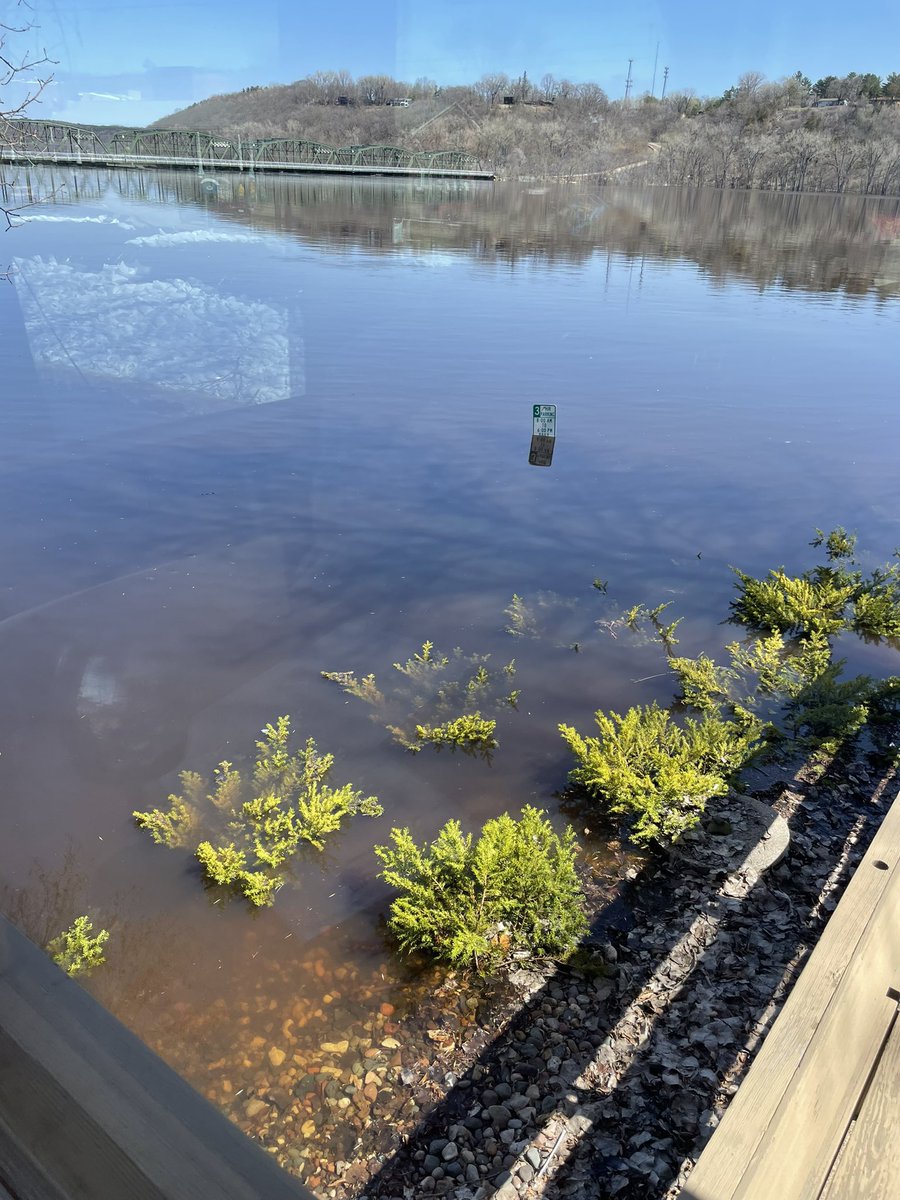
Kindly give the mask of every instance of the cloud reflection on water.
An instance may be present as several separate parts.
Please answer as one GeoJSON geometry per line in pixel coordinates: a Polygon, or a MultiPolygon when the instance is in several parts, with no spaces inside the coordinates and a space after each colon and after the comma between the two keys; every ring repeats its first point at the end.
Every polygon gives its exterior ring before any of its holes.
{"type": "Polygon", "coordinates": [[[185,230],[173,233],[162,233],[129,239],[127,244],[136,246],[165,247],[188,244],[218,242],[242,244],[247,243],[259,244],[265,240],[262,236],[246,234],[236,234],[225,231],[207,230],[185,230]]]}
{"type": "MultiPolygon", "coordinates": [[[[298,354],[296,329],[290,330],[295,346],[291,354],[286,309],[220,292],[206,284],[182,278],[153,278],[145,268],[122,262],[107,262],[92,270],[48,255],[15,259],[15,279],[33,360],[39,367],[73,369],[84,379],[92,377],[144,382],[177,395],[183,412],[198,413],[283,400],[304,390],[302,354],[298,354]]],[[[157,245],[172,245],[185,235],[160,235],[157,245]]],[[[223,234],[225,240],[256,240],[223,234]]],[[[206,231],[196,231],[191,240],[199,240],[206,231]]],[[[154,239],[135,239],[143,244],[154,239]]]]}

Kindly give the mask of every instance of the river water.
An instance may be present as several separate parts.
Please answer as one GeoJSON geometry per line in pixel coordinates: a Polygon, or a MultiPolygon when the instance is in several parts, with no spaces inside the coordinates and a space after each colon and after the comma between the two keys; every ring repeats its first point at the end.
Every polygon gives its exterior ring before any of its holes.
{"type": "MultiPolygon", "coordinates": [[[[45,170],[5,174],[4,203],[35,202],[0,242],[13,281],[0,286],[0,495],[2,690],[0,697],[1,876],[7,909],[40,939],[88,911],[112,931],[107,964],[88,984],[108,1005],[245,1126],[318,1187],[326,1170],[301,1151],[318,1137],[325,1160],[354,1156],[353,1138],[285,1098],[297,1080],[378,1060],[388,1081],[410,1067],[393,1042],[406,1014],[452,1008],[460,1029],[472,1021],[480,997],[394,960],[379,926],[389,898],[371,851],[393,823],[428,838],[452,815],[468,829],[530,801],[555,813],[569,764],[558,722],[587,728],[593,711],[673,698],[660,647],[610,625],[625,607],[670,601],[684,653],[715,652],[730,640],[731,564],[751,572],[810,566],[812,530],[845,524],[874,563],[900,545],[900,434],[896,388],[900,342],[900,204],[898,200],[413,181],[220,177],[213,189],[192,174],[45,170]],[[130,815],[163,803],[181,771],[245,759],[262,724],[283,713],[337,759],[335,776],[381,798],[383,819],[358,818],[259,914],[205,895],[187,853],[154,846],[130,815]],[[384,726],[409,717],[392,671],[425,642],[516,664],[519,702],[498,712],[499,748],[491,761],[401,749],[384,726]],[[373,672],[392,700],[386,719],[320,677],[320,671],[373,672]],[[550,467],[529,463],[533,405],[557,405],[557,435],[550,467]],[[507,609],[515,593],[539,636],[512,637],[507,609]]],[[[892,647],[850,645],[851,666],[878,674],[897,670],[892,647]]],[[[594,831],[598,878],[615,876],[616,846],[594,831]]]]}

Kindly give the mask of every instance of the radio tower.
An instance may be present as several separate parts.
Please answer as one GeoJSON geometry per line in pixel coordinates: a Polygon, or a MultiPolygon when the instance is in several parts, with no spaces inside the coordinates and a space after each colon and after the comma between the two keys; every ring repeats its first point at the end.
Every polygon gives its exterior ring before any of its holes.
{"type": "Polygon", "coordinates": [[[655,97],[655,89],[657,73],[658,55],[659,47],[660,43],[657,41],[654,61],[653,74],[651,88],[651,97],[655,97]]]}
{"type": "Polygon", "coordinates": [[[625,88],[625,100],[629,100],[632,84],[632,69],[633,59],[629,57],[628,64],[628,71],[625,88]]]}

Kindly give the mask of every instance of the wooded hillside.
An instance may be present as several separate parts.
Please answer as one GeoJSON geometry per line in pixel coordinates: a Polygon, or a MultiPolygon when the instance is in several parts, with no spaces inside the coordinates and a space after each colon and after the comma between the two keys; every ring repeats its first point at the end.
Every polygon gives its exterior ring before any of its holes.
{"type": "Polygon", "coordinates": [[[207,129],[248,138],[294,138],[332,145],[396,144],[413,150],[460,149],[472,153],[502,177],[570,178],[584,174],[610,180],[736,188],[847,192],[880,195],[900,194],[900,73],[881,79],[872,73],[822,78],[814,84],[800,73],[781,81],[767,81],[758,72],[748,72],[720,97],[701,99],[688,92],[615,102],[595,83],[575,84],[546,75],[536,87],[527,79],[488,74],[469,86],[442,88],[428,79],[410,85],[381,75],[354,80],[344,72],[326,72],[286,85],[255,87],[202,101],[157,122],[158,127],[207,129]]]}

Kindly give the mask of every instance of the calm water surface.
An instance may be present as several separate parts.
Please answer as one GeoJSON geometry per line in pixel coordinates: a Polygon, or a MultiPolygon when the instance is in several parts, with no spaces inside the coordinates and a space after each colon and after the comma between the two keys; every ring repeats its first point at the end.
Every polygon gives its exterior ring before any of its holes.
{"type": "MultiPolygon", "coordinates": [[[[811,530],[843,523],[881,560],[900,543],[900,432],[896,392],[900,323],[900,206],[897,201],[665,191],[587,191],[455,183],[223,178],[211,197],[193,175],[44,172],[6,178],[5,199],[45,197],[0,244],[15,281],[0,287],[0,493],[2,500],[0,787],[4,812],[0,872],[11,912],[52,932],[87,910],[114,930],[108,964],[91,985],[115,1011],[195,1078],[234,1052],[261,1006],[279,1015],[300,996],[314,1013],[348,963],[380,1002],[414,1004],[418,984],[387,955],[377,923],[387,900],[370,848],[395,823],[429,837],[452,815],[469,827],[530,801],[553,809],[569,763],[555,727],[562,720],[586,728],[593,710],[673,697],[659,648],[596,627],[631,604],[672,600],[685,654],[726,644],[731,563],[752,572],[809,566],[811,530]],[[153,846],[130,813],[162,803],[184,767],[207,772],[223,756],[239,762],[264,722],[283,712],[339,760],[335,775],[381,797],[387,814],[377,824],[360,818],[261,915],[206,898],[187,855],[153,846]],[[400,750],[366,707],[320,678],[320,670],[374,671],[380,683],[425,640],[517,662],[520,705],[500,715],[494,762],[400,750]],[[528,465],[532,404],[558,404],[558,437],[550,469],[528,465]],[[514,592],[538,609],[543,637],[511,639],[503,613],[514,592]]],[[[852,665],[878,673],[897,669],[890,648],[851,646],[852,665]]]]}

